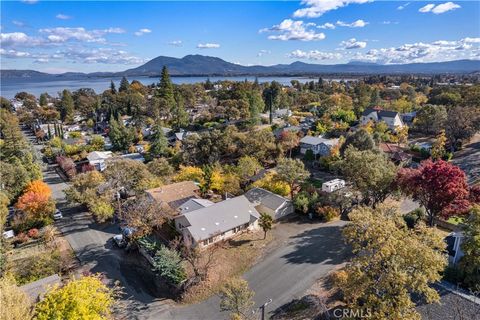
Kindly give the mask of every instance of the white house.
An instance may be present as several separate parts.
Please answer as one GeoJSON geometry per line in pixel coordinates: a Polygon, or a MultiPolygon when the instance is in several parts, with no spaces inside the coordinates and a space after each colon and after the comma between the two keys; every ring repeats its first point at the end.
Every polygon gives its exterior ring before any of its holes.
{"type": "Polygon", "coordinates": [[[391,130],[395,130],[396,128],[404,126],[403,122],[399,113],[394,111],[389,111],[369,108],[364,111],[360,119],[361,124],[364,125],[371,121],[375,123],[382,121],[386,123],[391,130]]]}
{"type": "Polygon", "coordinates": [[[451,232],[445,239],[446,244],[447,242],[447,250],[449,257],[448,256],[449,262],[452,266],[453,265],[457,264],[460,259],[464,254],[461,248],[461,245],[463,241],[464,237],[464,236],[463,232],[451,232]]]}
{"type": "Polygon", "coordinates": [[[253,230],[258,228],[258,219],[260,215],[257,211],[252,203],[244,196],[240,196],[229,199],[195,210],[184,213],[175,218],[175,226],[178,232],[182,233],[185,240],[190,242],[196,246],[205,247],[209,245],[232,237],[247,230],[253,230]]]}
{"type": "Polygon", "coordinates": [[[94,166],[98,171],[102,171],[106,169],[106,160],[112,157],[112,152],[110,151],[92,151],[94,152],[90,152],[87,156],[87,160],[88,160],[90,165],[94,166]]]}
{"type": "Polygon", "coordinates": [[[306,154],[307,150],[312,150],[313,154],[316,155],[325,156],[329,155],[332,148],[333,147],[338,144],[339,139],[329,139],[321,137],[309,136],[308,135],[303,137],[300,141],[300,154],[306,154]]]}
{"type": "Polygon", "coordinates": [[[337,190],[345,187],[345,181],[341,179],[335,179],[323,183],[322,186],[322,191],[330,193],[337,190]]]}
{"type": "Polygon", "coordinates": [[[275,220],[282,218],[294,212],[295,210],[292,201],[279,195],[269,191],[262,188],[252,188],[245,193],[245,197],[254,205],[258,212],[262,213],[266,213],[270,215],[275,220]]]}

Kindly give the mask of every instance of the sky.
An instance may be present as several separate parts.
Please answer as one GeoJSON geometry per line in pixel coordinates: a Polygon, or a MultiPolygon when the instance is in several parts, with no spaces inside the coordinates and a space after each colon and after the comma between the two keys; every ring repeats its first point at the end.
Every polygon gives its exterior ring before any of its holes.
{"type": "Polygon", "coordinates": [[[342,0],[264,1],[145,1],[5,1],[1,0],[1,28],[0,61],[1,69],[31,69],[50,73],[112,71],[121,71],[138,66],[160,55],[180,58],[191,53],[219,57],[227,61],[244,65],[269,65],[299,61],[322,64],[346,63],[352,61],[363,61],[385,64],[447,61],[461,59],[480,59],[480,1],[410,1],[342,0]]]}

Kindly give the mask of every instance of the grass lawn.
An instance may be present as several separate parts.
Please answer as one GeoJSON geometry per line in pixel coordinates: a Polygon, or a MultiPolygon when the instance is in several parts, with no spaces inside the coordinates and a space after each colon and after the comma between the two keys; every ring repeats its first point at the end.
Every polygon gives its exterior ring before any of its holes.
{"type": "Polygon", "coordinates": [[[457,225],[464,222],[465,218],[463,217],[454,216],[450,217],[447,221],[447,222],[452,224],[457,225]]]}
{"type": "Polygon", "coordinates": [[[245,233],[227,241],[217,249],[214,256],[215,262],[209,271],[207,280],[191,288],[185,293],[182,301],[189,304],[202,301],[217,293],[228,279],[240,276],[250,268],[264,252],[264,248],[270,243],[273,237],[271,232],[267,233],[266,239],[263,239],[263,230],[253,232],[245,233]]]}

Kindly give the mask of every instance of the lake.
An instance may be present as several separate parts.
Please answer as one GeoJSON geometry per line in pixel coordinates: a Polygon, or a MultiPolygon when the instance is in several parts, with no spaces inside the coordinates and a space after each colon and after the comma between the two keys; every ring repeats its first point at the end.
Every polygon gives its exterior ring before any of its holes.
{"type": "MultiPolygon", "coordinates": [[[[18,80],[2,79],[0,89],[1,96],[11,100],[17,93],[23,91],[33,94],[38,97],[42,93],[46,92],[52,96],[56,96],[65,89],[72,91],[82,88],[90,88],[94,89],[96,93],[101,93],[110,87],[110,82],[112,79],[118,89],[121,78],[103,78],[72,80],[45,81],[39,82],[30,82],[28,79],[24,80],[18,80]]],[[[204,82],[209,78],[213,83],[220,80],[243,81],[246,79],[254,82],[255,76],[213,77],[178,77],[172,77],[172,82],[176,84],[190,84],[200,82],[204,82]]],[[[317,81],[319,78],[295,77],[258,77],[259,83],[275,81],[285,85],[290,85],[291,80],[297,80],[303,83],[309,81],[317,81]]],[[[160,78],[144,77],[129,78],[130,81],[136,79],[146,86],[159,81],[160,78]]]]}

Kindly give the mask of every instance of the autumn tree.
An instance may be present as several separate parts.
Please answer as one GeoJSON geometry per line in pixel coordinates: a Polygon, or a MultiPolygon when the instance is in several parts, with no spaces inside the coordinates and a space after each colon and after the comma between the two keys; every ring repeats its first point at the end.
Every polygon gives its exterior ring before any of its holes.
{"type": "Polygon", "coordinates": [[[386,156],[380,153],[369,150],[358,150],[350,146],[345,152],[344,160],[340,162],[339,166],[342,172],[348,180],[353,183],[354,187],[361,193],[364,204],[368,204],[374,206],[384,201],[393,190],[393,183],[396,176],[397,168],[386,156]]]}
{"type": "Polygon", "coordinates": [[[247,182],[249,178],[250,178],[259,172],[262,168],[262,167],[258,161],[258,160],[252,157],[248,156],[242,156],[238,161],[236,168],[236,172],[240,178],[242,183],[243,183],[247,182]]]}
{"type": "Polygon", "coordinates": [[[55,209],[55,203],[51,197],[51,190],[47,184],[40,180],[35,180],[28,184],[23,193],[18,200],[16,204],[16,208],[24,212],[26,221],[38,221],[44,224],[47,224],[51,222],[51,216],[55,209]]]}
{"type": "Polygon", "coordinates": [[[292,155],[292,150],[299,145],[300,139],[296,133],[291,131],[282,131],[279,138],[280,145],[282,146],[282,149],[288,152],[290,158],[292,155]]]}
{"type": "Polygon", "coordinates": [[[139,238],[149,234],[156,228],[161,226],[166,220],[165,214],[155,202],[145,196],[140,196],[126,203],[122,209],[120,218],[126,222],[128,226],[135,230],[133,234],[134,238],[139,238]]]}
{"type": "Polygon", "coordinates": [[[444,129],[443,131],[442,129],[439,134],[437,136],[432,146],[431,151],[431,155],[432,159],[436,160],[441,159],[445,156],[446,151],[445,149],[445,145],[447,140],[444,129]]]}
{"type": "Polygon", "coordinates": [[[219,248],[220,247],[216,244],[211,245],[203,251],[199,246],[194,245],[190,239],[177,237],[170,242],[170,247],[174,249],[179,252],[182,259],[188,263],[191,267],[193,271],[195,278],[201,281],[207,279],[208,273],[215,261],[214,259],[215,255],[219,248]]]}
{"type": "Polygon", "coordinates": [[[460,168],[450,163],[440,160],[434,162],[430,160],[423,161],[418,169],[402,168],[398,173],[397,182],[403,193],[410,196],[426,209],[426,212],[429,219],[429,225],[434,226],[435,219],[440,215],[447,217],[453,214],[460,214],[465,213],[469,206],[468,196],[470,196],[465,174],[460,168]]]}
{"type": "Polygon", "coordinates": [[[464,278],[463,283],[469,288],[473,290],[480,290],[480,206],[477,205],[473,207],[468,218],[465,222],[464,234],[464,238],[461,245],[462,250],[464,254],[459,262],[458,267],[461,271],[464,278]]]}
{"type": "Polygon", "coordinates": [[[174,172],[174,169],[170,164],[166,158],[157,158],[152,161],[150,161],[147,165],[148,169],[150,172],[164,181],[166,181],[170,179],[174,172]]]}
{"type": "Polygon", "coordinates": [[[423,298],[426,303],[438,302],[440,298],[436,290],[430,285],[441,280],[441,275],[447,263],[446,257],[443,252],[445,245],[442,238],[435,230],[421,226],[414,229],[407,228],[397,209],[384,206],[375,209],[362,207],[351,212],[349,216],[351,223],[345,227],[343,234],[345,242],[352,247],[353,257],[342,270],[335,273],[333,279],[336,287],[340,289],[349,308],[369,308],[372,319],[420,319],[412,295],[423,298]]]}
{"type": "Polygon", "coordinates": [[[252,308],[254,305],[253,296],[254,298],[254,292],[249,288],[248,284],[245,280],[241,279],[231,279],[223,287],[220,292],[220,310],[229,312],[232,319],[247,319],[251,316],[252,308]]]}
{"type": "Polygon", "coordinates": [[[27,320],[32,319],[32,302],[25,292],[17,286],[13,277],[7,276],[3,277],[0,277],[0,319],[5,320],[27,320]]]}
{"type": "Polygon", "coordinates": [[[279,178],[289,184],[290,188],[290,194],[292,200],[295,186],[305,181],[311,174],[306,170],[304,165],[302,161],[298,159],[284,158],[278,162],[276,169],[279,178]]]}
{"type": "Polygon", "coordinates": [[[99,276],[93,275],[71,280],[62,287],[55,287],[46,293],[44,297],[35,307],[35,318],[40,320],[55,319],[110,319],[115,302],[116,292],[104,284],[99,276]]]}
{"type": "Polygon", "coordinates": [[[111,163],[104,172],[104,175],[106,182],[110,188],[116,192],[123,192],[126,194],[130,194],[134,193],[138,194],[148,189],[158,187],[160,183],[159,179],[150,173],[146,165],[138,161],[127,159],[123,159],[121,160],[117,160],[111,163]]]}
{"type": "Polygon", "coordinates": [[[448,113],[446,125],[446,133],[447,137],[451,144],[455,148],[460,148],[464,142],[468,142],[480,129],[480,109],[472,107],[454,107],[449,110],[448,113]]]}
{"type": "Polygon", "coordinates": [[[352,133],[347,135],[345,141],[339,150],[342,156],[350,145],[360,151],[367,150],[373,150],[375,147],[375,143],[371,135],[364,129],[362,128],[352,133]]]}

